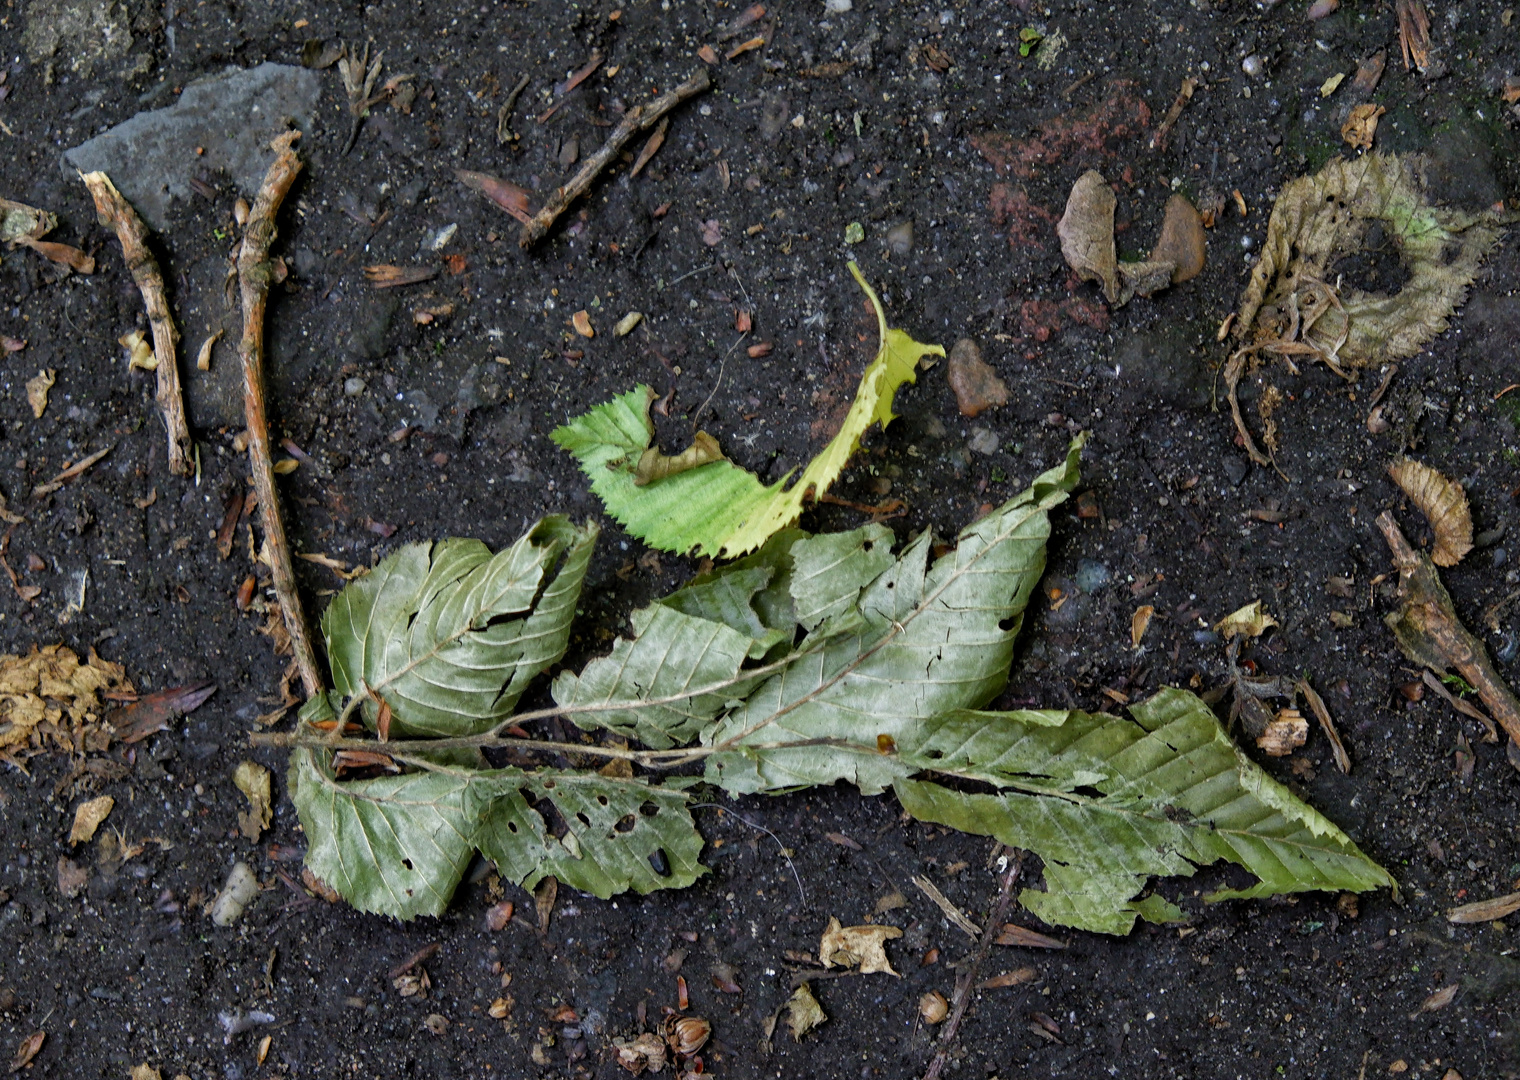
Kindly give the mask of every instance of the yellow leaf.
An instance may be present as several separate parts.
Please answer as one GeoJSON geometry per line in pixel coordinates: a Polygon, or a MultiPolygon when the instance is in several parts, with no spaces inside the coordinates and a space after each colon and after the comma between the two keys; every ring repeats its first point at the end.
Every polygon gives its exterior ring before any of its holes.
{"type": "Polygon", "coordinates": [[[1262,609],[1262,602],[1258,599],[1232,613],[1215,625],[1214,630],[1227,639],[1237,635],[1252,638],[1258,637],[1268,628],[1280,625],[1277,620],[1262,609]]]}
{"type": "Polygon", "coordinates": [[[897,976],[897,972],[892,968],[885,952],[885,941],[903,936],[903,930],[887,925],[873,925],[842,927],[838,919],[831,917],[821,939],[819,953],[823,967],[858,967],[860,974],[881,972],[897,976]]]}

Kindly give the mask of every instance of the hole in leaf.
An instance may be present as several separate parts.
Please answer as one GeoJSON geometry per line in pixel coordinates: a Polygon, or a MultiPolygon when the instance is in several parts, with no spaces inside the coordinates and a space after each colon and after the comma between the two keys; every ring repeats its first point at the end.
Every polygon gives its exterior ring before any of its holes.
{"type": "Polygon", "coordinates": [[[1007,618],[1000,620],[998,624],[1000,630],[1004,632],[1012,632],[1018,628],[1021,620],[1021,616],[1012,616],[1007,618]]]}
{"type": "Polygon", "coordinates": [[[651,801],[645,801],[639,808],[640,814],[646,817],[654,817],[659,811],[659,807],[651,801]]]}
{"type": "Polygon", "coordinates": [[[511,833],[516,834],[519,832],[519,827],[515,821],[507,821],[507,828],[511,833]]]}
{"type": "Polygon", "coordinates": [[[402,863],[405,868],[409,871],[415,870],[412,861],[408,858],[403,858],[402,863]]]}
{"type": "Polygon", "coordinates": [[[614,826],[616,832],[621,833],[627,833],[632,831],[637,825],[637,820],[636,816],[632,814],[628,814],[619,819],[614,826]]]}
{"type": "Polygon", "coordinates": [[[556,786],[556,781],[552,779],[543,780],[542,786],[547,790],[553,790],[556,786]]]}
{"type": "Polygon", "coordinates": [[[655,873],[662,877],[668,877],[670,873],[667,857],[662,849],[656,849],[649,854],[648,860],[655,873]]]}
{"type": "Polygon", "coordinates": [[[601,806],[605,807],[609,805],[609,799],[604,795],[597,795],[597,801],[601,806]]]}
{"type": "Polygon", "coordinates": [[[586,814],[582,812],[578,812],[575,816],[578,821],[585,827],[589,828],[591,824],[586,814]]]}

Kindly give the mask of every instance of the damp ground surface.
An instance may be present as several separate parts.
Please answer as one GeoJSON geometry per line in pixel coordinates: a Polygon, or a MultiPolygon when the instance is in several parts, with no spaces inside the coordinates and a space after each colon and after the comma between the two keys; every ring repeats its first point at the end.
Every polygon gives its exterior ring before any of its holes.
{"type": "MultiPolygon", "coordinates": [[[[950,535],[1057,461],[1074,432],[1090,431],[1079,501],[1056,513],[1048,567],[999,706],[1111,708],[1168,684],[1213,689],[1226,673],[1213,622],[1257,597],[1283,624],[1245,654],[1261,674],[1307,674],[1336,716],[1355,766],[1341,775],[1322,734],[1265,768],[1345,830],[1402,884],[1348,906],[1333,895],[1206,905],[1219,871],[1156,884],[1192,921],[1115,938],[1058,931],[1064,952],[995,948],[981,977],[1030,966],[1034,981],[975,993],[948,1076],[1190,1077],[1514,1076],[1520,1068],[1515,921],[1451,927],[1447,907],[1520,889],[1520,776],[1474,721],[1400,690],[1418,679],[1384,626],[1391,562],[1372,519],[1392,507],[1417,543],[1429,533],[1383,470],[1404,449],[1465,484],[1484,545],[1444,575],[1461,614],[1515,680],[1520,620],[1504,602],[1517,586],[1520,393],[1497,396],[1520,377],[1520,231],[1505,236],[1448,332],[1392,376],[1379,433],[1366,420],[1385,368],[1347,384],[1322,366],[1276,370],[1279,473],[1250,464],[1218,399],[1216,328],[1235,304],[1278,187],[1340,153],[1345,91],[1321,97],[1327,79],[1386,49],[1379,150],[1425,150],[1441,197],[1477,208],[1520,193],[1504,80],[1520,71],[1520,30],[1506,4],[1475,0],[1430,5],[1439,74],[1404,69],[1393,4],[1353,1],[1311,24],[1301,3],[1103,3],[784,4],[725,39],[740,6],[690,3],[119,3],[19,0],[1,11],[0,194],[59,213],[57,238],[95,253],[97,273],[64,277],[29,250],[2,253],[0,333],[27,343],[2,361],[0,487],[25,521],[8,530],[9,563],[41,596],[0,595],[0,643],[10,653],[57,641],[119,661],[144,692],[214,678],[215,697],[136,749],[125,775],[69,779],[77,762],[56,752],[0,773],[0,1054],[46,1030],[29,1076],[120,1077],[144,1061],[171,1078],[621,1076],[606,1043],[676,1003],[678,971],[713,1030],[704,1065],[713,1076],[914,1077],[933,1053],[918,996],[951,990],[970,943],[909,881],[923,874],[979,923],[996,898],[987,842],[905,820],[893,800],[837,789],[735,802],[713,791],[696,812],[710,873],[689,890],[602,901],[564,889],[542,936],[528,894],[505,885],[521,916],[500,933],[484,926],[493,878],[479,866],[445,917],[402,925],[296,894],[303,841],[276,753],[246,746],[285,665],[233,599],[252,568],[245,529],[224,562],[212,536],[243,477],[234,312],[225,289],[237,178],[189,159],[156,241],[183,336],[199,481],[169,477],[150,375],[128,371],[117,339],[142,322],[140,297],[61,153],[225,68],[320,59],[323,43],[371,41],[389,75],[413,74],[411,112],[378,104],[343,157],[350,124],[338,71],[326,67],[301,147],[309,165],[280,219],[286,277],[269,306],[271,405],[277,429],[310,457],[282,486],[295,549],[364,565],[407,542],[467,534],[498,548],[545,512],[598,519],[600,506],[548,432],[568,418],[643,381],[670,400],[659,435],[673,450],[701,423],[737,461],[771,479],[806,461],[832,434],[875,347],[875,325],[844,265],[852,257],[882,293],[892,323],[929,342],[973,337],[1012,392],[1006,406],[964,419],[939,365],[897,396],[898,422],[871,436],[835,493],[861,504],[903,498],[893,529],[950,535]],[[1117,186],[1120,255],[1144,253],[1173,190],[1220,206],[1201,277],[1115,311],[1066,269],[1054,231],[1071,183],[1091,167],[1117,186]],[[516,248],[517,223],[453,176],[458,168],[494,173],[543,197],[595,149],[625,107],[690,75],[702,44],[717,48],[713,90],[675,113],[664,145],[635,180],[620,162],[531,255],[516,248]],[[812,952],[830,915],[857,924],[894,888],[908,903],[880,917],[906,930],[888,949],[901,973],[814,982],[828,1022],[799,1042],[765,1025],[790,992],[787,950],[812,952]],[[123,864],[65,843],[74,805],[99,792],[117,799],[108,825],[147,849],[123,864]],[[233,769],[247,756],[276,770],[275,821],[258,844],[239,835],[233,769]],[[202,903],[244,859],[265,888],[234,928],[214,928],[202,903]],[[420,286],[372,290],[362,267],[385,263],[440,271],[420,286]],[[399,996],[391,968],[431,942],[426,995],[399,996]],[[29,494],[68,463],[109,445],[109,456],[50,497],[29,494]],[[57,372],[47,412],[34,420],[23,386],[41,368],[57,372]],[[1162,147],[1150,144],[1186,76],[1201,80],[1162,147]],[[599,50],[605,63],[544,120],[560,84],[599,50]],[[69,855],[91,874],[77,898],[61,896],[55,865],[69,855]],[[275,1018],[224,1043],[219,1011],[275,1018]],[[204,374],[187,358],[217,328],[227,331],[204,374]],[[529,80],[498,143],[498,112],[519,75],[529,80]],[[1141,652],[1131,646],[1131,613],[1156,609],[1141,652]],[[612,324],[635,309],[645,322],[621,339],[612,324]],[[1429,994],[1456,985],[1454,1001],[1422,1013],[1429,994]],[[59,624],[86,571],[83,610],[59,624]],[[569,324],[583,309],[597,332],[585,340],[569,324]],[[1021,57],[1023,28],[1043,39],[1021,57]]],[[[567,665],[603,650],[633,609],[691,576],[693,560],[651,553],[606,519],[567,665]]],[[[314,614],[342,583],[329,569],[302,562],[300,584],[314,614]]],[[[1370,286],[1395,287],[1398,266],[1374,255],[1343,271],[1370,286]]],[[[831,505],[803,517],[809,529],[853,528],[864,515],[831,505]]]]}

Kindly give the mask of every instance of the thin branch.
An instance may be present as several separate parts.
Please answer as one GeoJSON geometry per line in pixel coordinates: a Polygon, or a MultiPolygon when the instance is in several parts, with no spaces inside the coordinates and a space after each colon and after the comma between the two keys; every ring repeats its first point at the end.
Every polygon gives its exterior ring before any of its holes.
{"type": "Polygon", "coordinates": [[[1010,862],[1003,875],[998,899],[985,926],[969,967],[962,967],[957,976],[955,994],[950,1018],[939,1039],[939,1047],[925,1075],[923,1080],[937,1080],[945,1066],[970,1000],[976,978],[996,936],[995,931],[1003,923],[1012,899],[1012,888],[1020,877],[1022,853],[1005,847],[1004,853],[1010,862]]]}
{"type": "Polygon", "coordinates": [[[572,202],[588,191],[599,175],[623,150],[636,134],[651,127],[678,105],[710,88],[711,80],[706,68],[702,68],[687,80],[654,100],[630,108],[599,149],[587,159],[583,166],[564,186],[557,188],[545,206],[523,227],[519,240],[520,247],[526,251],[544,237],[572,202]]]}
{"type": "Polygon", "coordinates": [[[259,191],[249,217],[237,259],[244,323],[240,352],[244,375],[244,393],[249,459],[276,593],[308,698],[324,693],[324,680],[318,666],[296,585],[289,545],[279,505],[270,448],[264,385],[264,320],[272,274],[269,251],[276,236],[275,215],[303,166],[292,147],[301,133],[293,130],[275,139],[271,145],[276,154],[259,191]]]}
{"type": "Polygon", "coordinates": [[[105,172],[79,173],[93,198],[99,222],[113,229],[121,245],[125,262],[143,297],[154,340],[157,382],[156,401],[163,415],[168,434],[168,463],[172,474],[190,477],[194,472],[192,440],[188,428],[177,366],[177,343],[179,339],[168,304],[162,275],[156,260],[147,245],[148,230],[134,209],[115,187],[105,172]]]}

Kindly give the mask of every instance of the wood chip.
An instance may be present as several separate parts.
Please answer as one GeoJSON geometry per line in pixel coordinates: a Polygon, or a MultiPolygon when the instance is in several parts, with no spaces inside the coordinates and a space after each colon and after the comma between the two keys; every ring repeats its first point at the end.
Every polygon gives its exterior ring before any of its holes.
{"type": "Polygon", "coordinates": [[[32,495],[36,497],[59,490],[67,482],[76,478],[111,452],[115,445],[105,448],[66,468],[46,483],[34,488],[32,495]]]}
{"type": "Polygon", "coordinates": [[[1449,922],[1463,924],[1472,924],[1486,922],[1504,918],[1520,909],[1520,891],[1484,901],[1475,902],[1448,910],[1447,917],[1449,922]]]}
{"type": "Polygon", "coordinates": [[[1302,693],[1332,746],[1333,757],[1339,770],[1344,774],[1349,774],[1351,770],[1351,761],[1327,708],[1322,699],[1309,683],[1307,679],[1300,679],[1296,685],[1298,690],[1302,693]]]}

